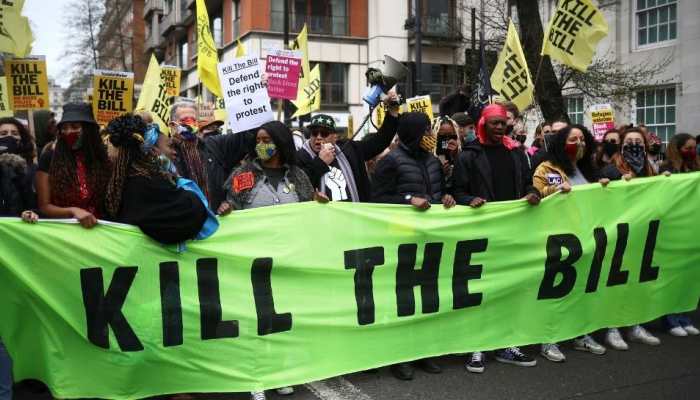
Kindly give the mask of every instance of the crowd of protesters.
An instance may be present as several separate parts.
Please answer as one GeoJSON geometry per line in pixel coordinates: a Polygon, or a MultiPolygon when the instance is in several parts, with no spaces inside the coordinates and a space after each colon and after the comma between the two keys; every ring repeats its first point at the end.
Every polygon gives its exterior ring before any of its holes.
{"type": "MultiPolygon", "coordinates": [[[[332,116],[316,114],[304,130],[293,131],[282,122],[269,122],[252,131],[222,134],[223,121],[198,117],[194,101],[179,100],[172,104],[168,131],[162,132],[147,113],[129,114],[116,118],[101,130],[88,104],[65,104],[61,120],[57,124],[50,112],[34,113],[34,133],[18,118],[0,118],[0,216],[18,217],[31,224],[45,218],[74,218],[87,230],[105,220],[134,224],[154,240],[181,250],[187,240],[203,240],[216,232],[220,218],[240,210],[308,201],[336,201],[404,204],[423,211],[438,205],[447,208],[460,205],[477,208],[491,202],[521,199],[536,207],[544,196],[570,192],[573,186],[594,183],[606,185],[613,180],[700,171],[700,138],[682,132],[670,138],[662,158],[661,141],[641,125],[609,130],[598,143],[584,125],[570,125],[565,117],[538,124],[531,146],[526,146],[527,132],[517,109],[511,103],[486,105],[475,122],[465,111],[468,104],[463,95],[448,99],[441,104],[441,115],[432,121],[423,113],[399,113],[396,94],[391,92],[385,101],[387,112],[379,131],[360,140],[340,139],[332,116]]],[[[392,373],[401,380],[412,380],[414,364],[429,373],[441,373],[441,368],[432,358],[391,366],[392,373]]],[[[688,316],[676,314],[662,318],[670,334],[677,336],[699,335],[688,316]]],[[[520,366],[536,366],[536,359],[513,347],[493,352],[495,360],[520,366]]],[[[11,361],[0,341],[0,400],[11,399],[11,361]]],[[[600,355],[607,349],[589,334],[573,339],[573,349],[600,355]]],[[[656,346],[661,341],[640,325],[626,328],[628,340],[656,346]]],[[[616,350],[629,349],[619,326],[604,331],[605,345],[616,350]]],[[[477,374],[485,371],[486,354],[474,351],[467,359],[466,369],[477,374]]],[[[560,363],[567,358],[557,343],[541,345],[542,357],[560,363]]],[[[279,388],[280,394],[292,394],[293,388],[279,388]]],[[[253,399],[265,399],[264,392],[254,392],[253,399]]]]}

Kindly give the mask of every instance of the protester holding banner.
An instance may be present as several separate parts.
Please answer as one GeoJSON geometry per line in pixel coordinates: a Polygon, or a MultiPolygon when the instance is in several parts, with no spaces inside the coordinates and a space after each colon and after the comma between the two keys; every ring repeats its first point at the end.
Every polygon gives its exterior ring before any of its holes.
{"type": "Polygon", "coordinates": [[[314,198],[314,189],[303,169],[297,165],[296,153],[291,133],[288,127],[278,121],[272,121],[262,125],[256,134],[255,146],[251,146],[248,161],[234,170],[231,175],[225,182],[226,200],[234,210],[240,210],[300,202],[309,201],[314,198]]]}
{"type": "MultiPolygon", "coordinates": [[[[532,179],[525,153],[519,148],[519,144],[506,135],[507,111],[502,105],[492,104],[483,109],[477,125],[477,140],[470,143],[464,148],[456,163],[453,178],[453,187],[455,199],[458,204],[477,208],[490,201],[514,200],[524,198],[532,205],[539,204],[540,194],[532,185],[532,179]]],[[[496,352],[496,359],[501,362],[522,366],[536,366],[536,360],[520,351],[517,346],[496,352]]],[[[484,353],[474,352],[466,366],[470,372],[479,373],[484,371],[484,353]]]]}
{"type": "Polygon", "coordinates": [[[398,106],[392,104],[397,104],[397,94],[392,92],[385,100],[388,111],[378,132],[369,139],[360,141],[346,140],[332,143],[331,137],[335,132],[335,123],[331,116],[320,114],[313,116],[309,128],[311,136],[297,153],[300,165],[308,175],[315,188],[326,195],[330,200],[337,201],[369,202],[371,197],[371,187],[365,162],[369,161],[384,151],[391,143],[394,137],[398,123],[398,106]]]}
{"type": "Polygon", "coordinates": [[[111,173],[111,167],[106,150],[99,133],[99,127],[93,117],[91,105],[84,103],[71,103],[64,105],[62,118],[58,125],[59,134],[57,140],[49,147],[45,148],[39,159],[36,181],[39,211],[43,216],[51,218],[76,218],[84,228],[90,228],[97,224],[97,219],[104,215],[104,197],[105,189],[111,173]]]}
{"type": "Polygon", "coordinates": [[[39,218],[33,210],[36,206],[36,195],[33,183],[36,170],[34,140],[24,125],[14,117],[0,118],[0,216],[10,216],[14,217],[21,216],[26,222],[34,222],[39,218]]]}
{"type": "Polygon", "coordinates": [[[605,131],[602,142],[598,147],[594,160],[594,164],[596,168],[601,169],[610,164],[613,156],[620,151],[620,132],[615,129],[605,131]]]}

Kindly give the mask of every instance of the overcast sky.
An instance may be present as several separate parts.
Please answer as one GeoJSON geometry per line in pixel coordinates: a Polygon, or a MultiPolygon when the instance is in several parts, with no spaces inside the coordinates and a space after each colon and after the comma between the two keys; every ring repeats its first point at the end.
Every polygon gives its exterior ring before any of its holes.
{"type": "Polygon", "coordinates": [[[63,42],[64,32],[62,26],[65,12],[65,8],[69,0],[25,0],[24,8],[22,14],[30,18],[33,34],[35,39],[32,51],[32,55],[45,55],[47,60],[47,65],[49,77],[56,79],[58,83],[65,87],[69,84],[70,78],[67,74],[61,74],[66,68],[67,63],[59,58],[63,50],[63,42]]]}

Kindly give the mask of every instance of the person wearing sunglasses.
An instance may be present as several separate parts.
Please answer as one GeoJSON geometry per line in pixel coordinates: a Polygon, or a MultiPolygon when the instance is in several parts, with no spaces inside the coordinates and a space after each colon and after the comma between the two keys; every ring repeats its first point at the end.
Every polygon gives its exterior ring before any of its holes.
{"type": "Polygon", "coordinates": [[[337,201],[367,202],[371,201],[371,186],[366,167],[366,162],[371,160],[384,151],[391,143],[395,135],[398,124],[398,95],[391,90],[385,100],[388,111],[382,124],[377,133],[365,140],[358,141],[350,140],[335,140],[336,128],[334,119],[330,115],[320,114],[313,116],[309,125],[310,137],[302,146],[297,155],[299,164],[308,176],[313,186],[320,192],[325,194],[330,200],[337,201]]]}

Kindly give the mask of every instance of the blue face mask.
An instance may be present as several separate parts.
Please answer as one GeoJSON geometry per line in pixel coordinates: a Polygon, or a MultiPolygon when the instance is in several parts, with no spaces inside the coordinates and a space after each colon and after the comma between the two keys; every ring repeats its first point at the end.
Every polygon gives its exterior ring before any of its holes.
{"type": "Polygon", "coordinates": [[[466,135],[465,138],[465,142],[468,143],[474,141],[476,138],[475,131],[473,130],[468,130],[466,135]]]}
{"type": "Polygon", "coordinates": [[[176,176],[178,175],[177,170],[175,166],[169,158],[162,154],[158,156],[158,161],[162,170],[176,176]]]}

